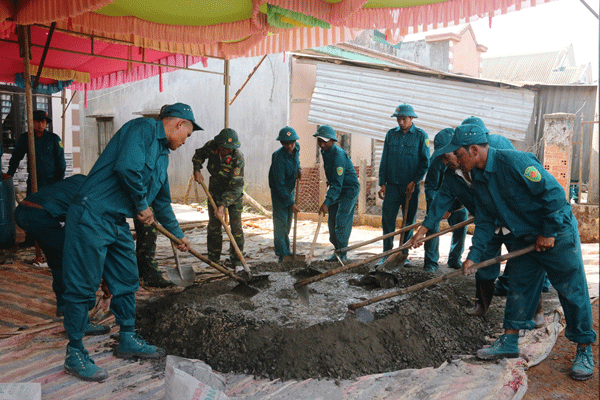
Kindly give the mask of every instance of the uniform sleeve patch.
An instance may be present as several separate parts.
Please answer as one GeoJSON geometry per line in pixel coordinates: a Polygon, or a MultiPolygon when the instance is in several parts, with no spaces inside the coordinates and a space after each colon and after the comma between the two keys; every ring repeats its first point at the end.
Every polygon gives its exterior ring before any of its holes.
{"type": "Polygon", "coordinates": [[[343,174],[344,170],[344,168],[342,167],[337,167],[336,172],[337,170],[337,174],[341,176],[343,174]]]}
{"type": "Polygon", "coordinates": [[[63,148],[63,144],[62,140],[58,140],[60,141],[58,142],[60,147],[63,148]]]}
{"type": "Polygon", "coordinates": [[[233,172],[235,176],[239,176],[241,171],[242,170],[238,167],[236,167],[233,172]]]}
{"type": "Polygon", "coordinates": [[[429,147],[430,145],[430,143],[428,139],[426,139],[425,142],[426,147],[429,147]]]}
{"type": "Polygon", "coordinates": [[[533,182],[540,182],[541,180],[541,175],[539,171],[533,166],[529,166],[531,167],[527,167],[524,173],[524,176],[529,180],[533,182]]]}

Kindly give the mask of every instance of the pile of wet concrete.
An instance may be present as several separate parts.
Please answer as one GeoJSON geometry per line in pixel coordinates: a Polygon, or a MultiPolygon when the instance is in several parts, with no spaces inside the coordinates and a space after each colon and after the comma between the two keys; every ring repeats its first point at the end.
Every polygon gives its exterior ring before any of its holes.
{"type": "MultiPolygon", "coordinates": [[[[501,330],[502,302],[497,300],[484,319],[465,314],[465,308],[473,304],[474,286],[472,277],[462,277],[433,286],[414,293],[369,306],[376,319],[366,324],[347,314],[347,304],[363,300],[392,290],[357,285],[368,269],[337,275],[309,286],[310,307],[303,305],[293,287],[295,273],[303,264],[262,263],[253,265],[252,271],[269,274],[269,282],[260,288],[260,293],[252,297],[245,297],[232,292],[235,282],[222,280],[188,288],[182,292],[170,294],[138,309],[138,327],[142,336],[152,343],[165,348],[169,354],[202,360],[218,371],[243,373],[275,379],[337,378],[344,379],[370,374],[413,368],[436,367],[446,361],[474,352],[486,343],[485,337],[501,330]]],[[[399,287],[406,287],[431,278],[432,274],[423,272],[418,266],[395,271],[399,287]]],[[[312,263],[323,272],[337,266],[330,263],[312,263]]]]}

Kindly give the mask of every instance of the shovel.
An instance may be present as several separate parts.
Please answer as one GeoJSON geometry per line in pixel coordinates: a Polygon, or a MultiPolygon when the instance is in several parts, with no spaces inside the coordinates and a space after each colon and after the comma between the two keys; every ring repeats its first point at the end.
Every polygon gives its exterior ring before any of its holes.
{"type": "MultiPolygon", "coordinates": [[[[317,226],[309,252],[306,258],[306,264],[304,273],[300,273],[300,275],[307,276],[313,276],[321,274],[320,271],[315,270],[317,269],[310,268],[315,247],[323,217],[323,214],[319,212],[318,222],[317,226]]],[[[300,281],[295,284],[294,287],[298,294],[301,301],[307,306],[309,305],[308,289],[303,285],[299,285],[297,284],[305,281],[300,281]]]]}
{"type": "MultiPolygon", "coordinates": [[[[457,270],[438,277],[404,288],[385,294],[357,303],[349,304],[348,308],[350,312],[355,312],[357,319],[363,322],[371,322],[374,318],[372,313],[364,307],[368,305],[394,297],[417,291],[463,274],[462,270],[457,270]]],[[[505,254],[488,260],[473,264],[470,268],[472,270],[483,268],[500,262],[512,259],[535,250],[536,245],[533,244],[522,249],[505,254]]]]}
{"type": "MultiPolygon", "coordinates": [[[[355,262],[306,279],[295,283],[294,286],[304,304],[309,304],[308,293],[305,287],[310,284],[324,279],[329,277],[358,267],[388,256],[394,255],[405,249],[409,248],[409,244],[404,244],[404,245],[370,257],[364,260],[355,262]]],[[[475,218],[469,218],[467,220],[441,231],[426,237],[422,240],[424,242],[436,238],[449,232],[463,227],[473,222],[475,218]]]]}
{"type": "MultiPolygon", "coordinates": [[[[240,250],[231,232],[230,228],[223,218],[218,216],[218,217],[228,236],[232,247],[233,247],[236,254],[238,258],[242,263],[244,270],[251,279],[252,275],[240,250]]],[[[211,205],[216,212],[217,208],[216,204],[203,180],[200,180],[200,184],[201,184],[204,190],[211,205]]]]}
{"type": "Polygon", "coordinates": [[[192,267],[186,265],[183,269],[180,263],[179,256],[176,248],[174,242],[171,241],[171,245],[173,250],[176,266],[176,268],[171,268],[167,270],[167,275],[170,281],[174,283],[178,286],[184,287],[188,287],[192,285],[195,281],[196,275],[192,267]]]}
{"type": "MultiPolygon", "coordinates": [[[[236,275],[231,271],[215,263],[192,248],[188,246],[188,251],[197,258],[234,280],[238,282],[238,285],[231,290],[235,292],[246,296],[251,297],[259,293],[259,290],[251,287],[246,280],[236,275]]],[[[167,237],[176,244],[183,244],[180,240],[164,228],[153,221],[152,226],[167,237]]]]}
{"type": "MultiPolygon", "coordinates": [[[[305,261],[305,255],[297,255],[296,251],[297,249],[296,242],[297,244],[297,230],[298,212],[294,212],[294,216],[293,239],[293,252],[292,256],[284,256],[283,259],[284,262],[289,261],[305,261]]],[[[296,180],[295,195],[294,204],[298,204],[299,179],[296,180]]]]}

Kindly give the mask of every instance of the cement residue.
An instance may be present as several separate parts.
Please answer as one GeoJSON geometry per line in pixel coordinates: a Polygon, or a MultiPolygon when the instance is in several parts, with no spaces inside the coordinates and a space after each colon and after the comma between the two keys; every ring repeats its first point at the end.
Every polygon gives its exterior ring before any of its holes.
{"type": "MultiPolygon", "coordinates": [[[[246,373],[270,378],[303,379],[314,377],[348,378],[409,368],[437,367],[445,361],[463,354],[472,354],[485,343],[485,336],[500,331],[502,310],[490,310],[486,318],[470,317],[464,311],[474,293],[472,278],[462,278],[419,291],[405,298],[391,300],[369,306],[376,316],[375,320],[365,324],[351,317],[344,318],[349,303],[373,297],[390,290],[372,289],[347,284],[359,274],[341,274],[309,286],[311,305],[308,309],[300,303],[292,285],[295,280],[289,272],[280,270],[298,268],[289,264],[265,263],[252,269],[261,272],[280,269],[270,273],[270,286],[261,289],[261,293],[251,298],[240,297],[229,291],[236,284],[225,280],[190,288],[180,293],[164,297],[138,310],[138,325],[143,336],[152,343],[166,348],[169,354],[204,360],[217,371],[246,373]]],[[[431,278],[431,274],[412,268],[404,268],[397,273],[401,287],[431,278]]],[[[324,270],[336,266],[320,262],[312,265],[324,270]]]]}

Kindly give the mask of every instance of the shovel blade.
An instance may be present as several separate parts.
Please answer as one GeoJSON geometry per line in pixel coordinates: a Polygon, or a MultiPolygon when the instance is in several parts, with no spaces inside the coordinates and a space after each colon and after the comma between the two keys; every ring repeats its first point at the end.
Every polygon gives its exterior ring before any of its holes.
{"type": "Polygon", "coordinates": [[[398,278],[393,274],[388,272],[382,271],[375,271],[371,273],[374,277],[378,285],[382,288],[386,288],[386,289],[394,287],[398,284],[398,278]]]}
{"type": "Polygon", "coordinates": [[[308,308],[310,304],[308,288],[305,286],[294,286],[295,289],[298,295],[301,302],[308,308]]]}
{"type": "Polygon", "coordinates": [[[194,282],[196,278],[196,274],[191,266],[187,266],[181,265],[181,274],[176,267],[167,269],[167,276],[169,280],[178,286],[183,287],[187,287],[191,286],[194,282]]]}
{"type": "Polygon", "coordinates": [[[295,257],[293,256],[284,256],[283,258],[283,262],[296,262],[300,261],[301,262],[305,262],[306,258],[306,256],[304,255],[296,255],[295,257]]]}
{"type": "Polygon", "coordinates": [[[354,311],[355,318],[361,322],[366,323],[368,323],[374,320],[374,316],[368,309],[364,307],[360,307],[355,310],[354,311]]]}
{"type": "Polygon", "coordinates": [[[247,284],[243,283],[240,283],[234,287],[231,291],[232,292],[241,295],[245,297],[252,297],[259,293],[259,290],[252,287],[247,284]]]}

